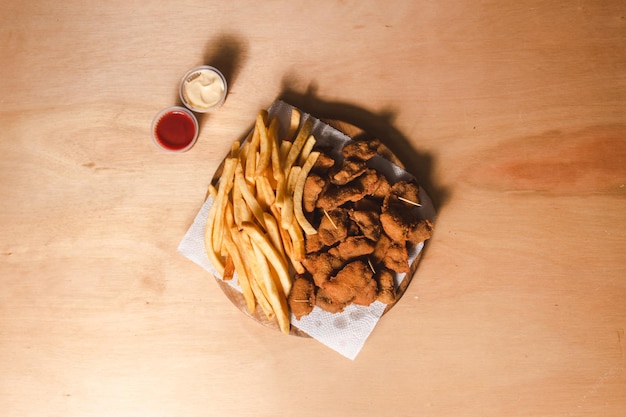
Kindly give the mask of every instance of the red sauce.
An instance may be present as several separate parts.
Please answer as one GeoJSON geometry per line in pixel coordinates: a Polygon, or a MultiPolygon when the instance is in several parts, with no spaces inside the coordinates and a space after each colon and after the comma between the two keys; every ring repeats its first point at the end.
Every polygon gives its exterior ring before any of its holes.
{"type": "Polygon", "coordinates": [[[180,150],[185,148],[193,141],[196,134],[196,127],[194,121],[189,115],[182,111],[174,110],[164,114],[157,122],[155,128],[155,137],[160,144],[165,148],[174,151],[180,150]]]}

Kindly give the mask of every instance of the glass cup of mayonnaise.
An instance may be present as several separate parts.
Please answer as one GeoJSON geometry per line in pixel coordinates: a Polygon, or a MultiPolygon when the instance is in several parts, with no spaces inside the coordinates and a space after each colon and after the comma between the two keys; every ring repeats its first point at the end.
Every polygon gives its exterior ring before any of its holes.
{"type": "Polygon", "coordinates": [[[224,103],[227,93],[227,83],[225,78],[219,70],[211,66],[200,66],[190,69],[181,80],[179,91],[180,97],[184,105],[191,110],[200,113],[204,113],[212,111],[220,107],[224,103]]]}

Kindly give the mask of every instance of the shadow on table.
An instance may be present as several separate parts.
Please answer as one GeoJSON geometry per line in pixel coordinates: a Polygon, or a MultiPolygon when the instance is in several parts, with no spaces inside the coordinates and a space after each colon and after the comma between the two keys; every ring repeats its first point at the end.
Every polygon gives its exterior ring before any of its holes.
{"type": "Polygon", "coordinates": [[[226,79],[229,86],[234,85],[247,53],[248,47],[248,42],[245,38],[237,36],[233,34],[223,34],[218,37],[210,41],[207,45],[204,57],[204,63],[215,67],[219,69],[226,79]]]}
{"type": "Polygon", "coordinates": [[[432,154],[415,150],[411,145],[409,139],[393,126],[394,112],[375,113],[351,103],[326,101],[316,96],[316,87],[311,85],[305,93],[297,92],[284,84],[280,99],[320,119],[333,119],[348,123],[366,132],[357,138],[362,139],[380,138],[405,166],[406,170],[415,176],[431,198],[437,212],[449,197],[449,191],[444,187],[435,183],[432,177],[435,162],[432,154]]]}

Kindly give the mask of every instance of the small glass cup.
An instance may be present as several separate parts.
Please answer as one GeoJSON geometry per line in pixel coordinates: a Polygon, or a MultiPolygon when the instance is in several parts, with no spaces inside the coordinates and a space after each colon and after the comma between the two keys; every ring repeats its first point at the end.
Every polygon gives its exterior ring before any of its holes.
{"type": "Polygon", "coordinates": [[[161,110],[154,118],[152,124],[152,137],[155,144],[161,149],[167,152],[174,153],[180,153],[188,151],[196,143],[199,132],[199,125],[196,117],[191,111],[186,108],[179,106],[173,106],[161,110]]]}
{"type": "Polygon", "coordinates": [[[186,73],[181,80],[179,90],[179,94],[182,102],[186,107],[195,112],[202,113],[207,113],[215,110],[222,106],[226,98],[228,89],[226,80],[224,76],[217,68],[206,65],[193,68],[186,73]]]}

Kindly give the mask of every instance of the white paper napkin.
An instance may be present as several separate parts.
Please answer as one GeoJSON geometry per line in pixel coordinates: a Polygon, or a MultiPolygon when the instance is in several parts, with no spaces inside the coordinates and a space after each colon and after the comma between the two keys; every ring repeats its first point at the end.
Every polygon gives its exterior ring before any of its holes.
{"type": "MultiPolygon", "coordinates": [[[[377,301],[369,306],[350,305],[343,312],[334,314],[324,311],[317,307],[308,315],[296,320],[294,315],[291,316],[291,324],[320,342],[348,358],[354,360],[384,312],[386,305],[377,301]]],[[[207,257],[204,242],[204,231],[207,215],[213,201],[210,196],[202,205],[193,223],[183,238],[178,248],[179,252],[215,276],[221,278],[207,257]]],[[[303,114],[302,118],[311,117],[314,122],[312,132],[320,145],[330,145],[338,149],[351,139],[341,132],[307,114],[303,114]]],[[[394,182],[399,180],[413,178],[410,174],[383,158],[377,156],[371,162],[378,169],[385,174],[390,181],[394,182]]],[[[269,109],[270,117],[278,117],[281,123],[280,138],[287,131],[293,106],[278,100],[269,109]]],[[[431,202],[424,190],[420,188],[421,209],[425,217],[434,220],[434,211],[431,202]]],[[[421,243],[409,255],[410,263],[415,259],[423,247],[421,243]]],[[[396,277],[396,285],[400,284],[405,277],[405,273],[396,277]]],[[[228,282],[239,290],[236,279],[228,282]]]]}

